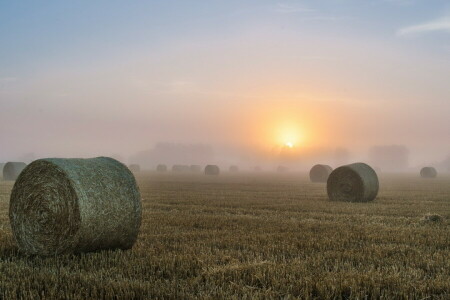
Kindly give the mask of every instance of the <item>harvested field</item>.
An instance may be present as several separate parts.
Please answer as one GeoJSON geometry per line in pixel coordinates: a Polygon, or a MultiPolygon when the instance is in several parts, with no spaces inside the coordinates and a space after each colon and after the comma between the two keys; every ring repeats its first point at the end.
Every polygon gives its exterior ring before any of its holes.
{"type": "Polygon", "coordinates": [[[27,257],[19,253],[11,232],[8,216],[9,197],[13,182],[0,182],[0,298],[8,299],[45,297],[75,299],[98,298],[114,299],[167,298],[171,299],[216,298],[289,298],[329,299],[383,298],[449,299],[450,292],[450,176],[444,174],[434,181],[423,181],[416,175],[386,175],[380,177],[380,192],[374,202],[366,203],[333,202],[328,200],[326,186],[311,183],[307,174],[290,173],[286,174],[224,174],[218,177],[199,174],[141,172],[137,177],[143,199],[143,216],[140,235],[133,249],[129,251],[105,251],[75,255],[69,254],[53,257],[27,257]],[[444,218],[444,222],[422,222],[427,213],[438,214],[444,218]]]}

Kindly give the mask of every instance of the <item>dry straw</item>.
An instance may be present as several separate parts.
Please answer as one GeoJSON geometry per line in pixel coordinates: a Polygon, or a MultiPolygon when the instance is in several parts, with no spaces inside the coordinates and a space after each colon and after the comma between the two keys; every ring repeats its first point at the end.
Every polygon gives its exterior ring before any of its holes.
{"type": "Polygon", "coordinates": [[[53,158],[36,160],[27,167],[18,178],[13,188],[11,195],[9,214],[12,231],[20,249],[27,254],[46,255],[85,252],[106,249],[130,249],[136,241],[141,221],[141,205],[140,194],[137,184],[133,175],[125,165],[111,158],[103,157],[88,159],[61,159],[53,158]]]}
{"type": "Polygon", "coordinates": [[[206,166],[204,171],[206,175],[218,175],[220,174],[220,170],[218,166],[216,165],[208,165],[206,166]]]}
{"type": "Polygon", "coordinates": [[[5,180],[9,180],[13,181],[17,179],[19,175],[26,166],[26,164],[22,162],[7,162],[3,167],[3,179],[5,180]]]}
{"type": "Polygon", "coordinates": [[[312,167],[309,174],[311,182],[326,183],[328,179],[329,176],[333,170],[329,165],[317,164],[312,167]]]}
{"type": "Polygon", "coordinates": [[[379,181],[376,173],[369,165],[362,163],[349,164],[351,165],[342,166],[334,170],[330,175],[327,182],[327,192],[330,200],[335,201],[362,202],[366,202],[373,201],[377,196],[379,188],[379,181]]]}
{"type": "Polygon", "coordinates": [[[160,172],[166,172],[167,170],[167,166],[164,164],[158,164],[156,168],[157,171],[160,172]]]}
{"type": "Polygon", "coordinates": [[[435,168],[433,167],[423,167],[420,172],[420,176],[423,178],[436,178],[437,176],[437,172],[435,168]]]}

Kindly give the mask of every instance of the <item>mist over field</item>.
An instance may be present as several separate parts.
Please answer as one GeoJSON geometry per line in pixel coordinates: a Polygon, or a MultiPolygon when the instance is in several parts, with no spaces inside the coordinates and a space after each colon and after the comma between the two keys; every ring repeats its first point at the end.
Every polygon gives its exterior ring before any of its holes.
{"type": "Polygon", "coordinates": [[[16,160],[30,161],[40,157],[70,157],[115,156],[126,162],[138,162],[151,169],[158,163],[210,163],[275,166],[282,163],[297,168],[309,168],[312,162],[322,161],[334,165],[356,161],[369,161],[382,168],[401,171],[431,163],[445,170],[450,153],[450,87],[448,80],[450,73],[449,4],[445,1],[348,1],[227,1],[203,4],[180,1],[121,3],[26,2],[3,4],[0,13],[0,111],[1,161],[16,160]],[[401,163],[394,166],[388,162],[400,157],[401,163]],[[393,153],[396,146],[402,148],[402,153],[393,153]],[[171,148],[168,152],[161,150],[162,145],[171,148]]]}

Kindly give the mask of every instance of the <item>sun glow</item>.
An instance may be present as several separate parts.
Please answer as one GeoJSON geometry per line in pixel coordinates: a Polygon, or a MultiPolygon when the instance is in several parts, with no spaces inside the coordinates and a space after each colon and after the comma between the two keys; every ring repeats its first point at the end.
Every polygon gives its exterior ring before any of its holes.
{"type": "Polygon", "coordinates": [[[285,145],[286,146],[289,148],[293,148],[294,146],[295,145],[291,142],[286,142],[285,145]]]}

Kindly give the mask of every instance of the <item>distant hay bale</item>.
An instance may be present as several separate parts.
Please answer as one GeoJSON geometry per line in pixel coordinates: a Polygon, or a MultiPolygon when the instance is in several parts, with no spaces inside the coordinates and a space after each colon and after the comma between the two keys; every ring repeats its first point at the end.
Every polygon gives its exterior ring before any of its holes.
{"type": "Polygon", "coordinates": [[[373,201],[377,196],[379,188],[379,181],[376,173],[369,165],[362,163],[353,164],[342,166],[332,171],[327,181],[327,192],[330,200],[335,201],[362,202],[366,202],[373,201]]]}
{"type": "Polygon", "coordinates": [[[191,165],[190,167],[190,171],[196,173],[198,173],[202,171],[202,167],[199,165],[191,165]]]}
{"type": "Polygon", "coordinates": [[[435,168],[433,167],[423,167],[420,172],[420,176],[423,178],[436,178],[437,176],[437,172],[435,168]]]}
{"type": "Polygon", "coordinates": [[[26,166],[26,164],[22,162],[7,162],[3,167],[3,179],[5,180],[12,181],[16,180],[22,171],[26,166]]]}
{"type": "Polygon", "coordinates": [[[233,172],[234,173],[239,172],[239,167],[235,165],[231,165],[229,168],[229,172],[233,172]]]}
{"type": "Polygon", "coordinates": [[[220,170],[218,166],[216,165],[208,165],[206,166],[204,171],[205,175],[218,175],[220,174],[220,170]]]}
{"type": "Polygon", "coordinates": [[[310,178],[311,182],[320,183],[326,183],[328,179],[329,176],[333,170],[329,165],[317,164],[312,167],[309,173],[310,178]]]}
{"type": "Polygon", "coordinates": [[[156,168],[156,171],[159,172],[167,172],[167,166],[164,164],[158,164],[156,168]]]}
{"type": "Polygon", "coordinates": [[[280,173],[284,173],[288,172],[288,168],[284,166],[278,166],[277,168],[277,172],[280,173]]]}
{"type": "Polygon", "coordinates": [[[21,251],[33,255],[51,255],[63,253],[75,253],[92,251],[104,249],[128,249],[132,247],[137,238],[141,221],[141,204],[139,188],[133,175],[125,165],[111,158],[105,157],[100,157],[89,159],[62,159],[56,158],[40,159],[33,162],[21,173],[14,186],[11,195],[9,211],[9,216],[13,234],[21,251]]]}
{"type": "Polygon", "coordinates": [[[141,171],[140,165],[136,164],[131,164],[130,163],[129,168],[132,172],[137,173],[141,171]]]}
{"type": "Polygon", "coordinates": [[[190,166],[186,165],[180,165],[176,164],[178,165],[173,165],[172,167],[172,171],[175,172],[189,172],[190,170],[190,166]]]}
{"type": "Polygon", "coordinates": [[[442,223],[444,221],[444,217],[438,214],[432,214],[428,213],[423,217],[422,221],[430,223],[442,223]]]}

